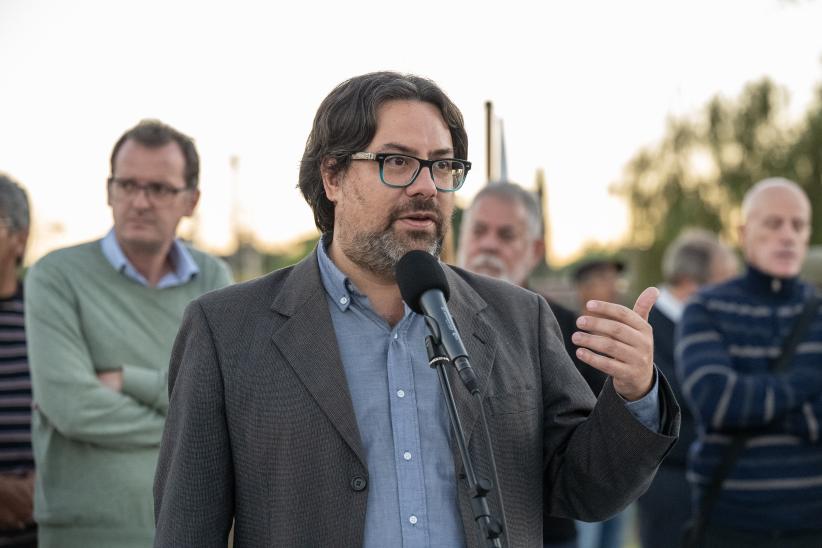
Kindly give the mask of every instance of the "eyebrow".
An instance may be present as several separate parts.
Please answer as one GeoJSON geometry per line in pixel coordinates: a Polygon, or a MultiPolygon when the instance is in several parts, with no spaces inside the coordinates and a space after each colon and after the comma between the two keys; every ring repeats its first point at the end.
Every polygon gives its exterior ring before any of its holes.
{"type": "MultiPolygon", "coordinates": [[[[386,143],[379,147],[380,152],[389,152],[396,151],[405,154],[414,156],[419,153],[417,150],[398,143],[386,143]]],[[[448,147],[448,148],[437,149],[429,152],[428,157],[436,157],[440,158],[448,156],[453,156],[454,153],[452,148],[448,147]]]]}

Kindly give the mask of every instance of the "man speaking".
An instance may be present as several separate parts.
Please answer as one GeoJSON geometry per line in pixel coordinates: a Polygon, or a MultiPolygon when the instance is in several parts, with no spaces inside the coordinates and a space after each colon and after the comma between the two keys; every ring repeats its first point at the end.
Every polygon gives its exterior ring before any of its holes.
{"type": "MultiPolygon", "coordinates": [[[[435,547],[478,546],[467,485],[454,447],[436,374],[427,366],[425,320],[404,303],[395,279],[395,265],[410,250],[423,250],[437,257],[453,211],[454,199],[470,168],[462,114],[435,83],[419,77],[381,71],[353,78],[337,86],[319,107],[303,158],[298,183],[324,236],[314,253],[296,265],[194,301],[189,307],[173,351],[170,369],[170,408],[155,482],[156,546],[223,547],[234,518],[236,546],[435,547]]],[[[592,301],[576,336],[581,359],[612,376],[597,401],[565,352],[559,330],[544,298],[509,284],[444,266],[450,290],[449,307],[471,361],[488,418],[507,521],[505,544],[518,547],[541,546],[543,507],[553,515],[591,520],[605,519],[641,494],[678,433],[679,411],[665,379],[654,370],[651,329],[645,320],[657,290],[644,291],[634,309],[592,301]]],[[[450,368],[457,406],[479,477],[491,478],[476,403],[450,368]]],[[[488,498],[492,511],[499,512],[496,496],[488,498]]]]}

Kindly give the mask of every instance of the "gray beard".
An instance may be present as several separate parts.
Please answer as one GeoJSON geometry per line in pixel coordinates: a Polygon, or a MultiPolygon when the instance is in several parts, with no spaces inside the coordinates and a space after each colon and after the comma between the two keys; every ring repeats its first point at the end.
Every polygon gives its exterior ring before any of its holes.
{"type": "Polygon", "coordinates": [[[460,261],[460,266],[472,272],[479,273],[513,283],[511,278],[511,274],[507,269],[505,263],[494,254],[483,252],[473,256],[471,260],[466,260],[463,256],[460,261]]]}
{"type": "Polygon", "coordinates": [[[409,245],[413,243],[427,243],[427,247],[421,248],[435,257],[439,257],[441,251],[444,235],[439,227],[433,241],[424,242],[432,237],[426,232],[408,232],[408,242],[402,241],[390,227],[380,232],[369,232],[356,234],[349,244],[343,244],[342,250],[349,259],[359,267],[372,272],[386,279],[395,279],[394,271],[397,263],[407,252],[421,247],[409,245]]]}

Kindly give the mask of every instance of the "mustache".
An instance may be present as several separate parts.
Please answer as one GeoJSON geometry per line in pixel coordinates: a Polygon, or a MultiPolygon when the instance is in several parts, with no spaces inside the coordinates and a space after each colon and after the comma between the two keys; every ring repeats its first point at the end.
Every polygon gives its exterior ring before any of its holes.
{"type": "Polygon", "coordinates": [[[506,265],[500,258],[495,255],[488,253],[481,253],[476,255],[468,261],[469,268],[490,268],[502,272],[506,272],[506,265]]]}
{"type": "Polygon", "coordinates": [[[434,217],[434,221],[437,226],[442,226],[443,222],[443,218],[442,213],[433,199],[429,199],[418,197],[414,197],[408,202],[392,210],[388,218],[388,226],[390,226],[396,221],[409,214],[418,213],[430,213],[434,217]]]}

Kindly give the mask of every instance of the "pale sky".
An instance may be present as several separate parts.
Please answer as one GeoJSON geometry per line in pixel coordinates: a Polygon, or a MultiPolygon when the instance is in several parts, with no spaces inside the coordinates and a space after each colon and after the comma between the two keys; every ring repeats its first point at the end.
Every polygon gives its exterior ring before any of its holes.
{"type": "Polygon", "coordinates": [[[484,101],[491,100],[504,123],[510,178],[532,189],[536,169],[545,169],[555,252],[560,259],[571,257],[585,242],[614,243],[625,237],[627,206],[607,190],[639,147],[660,139],[668,116],[695,112],[715,93],[734,98],[746,83],[767,75],[790,92],[792,113],[802,113],[822,75],[822,1],[737,0],[521,2],[427,1],[396,3],[353,1],[314,2],[188,1],[0,0],[0,167],[29,189],[36,225],[29,262],[50,249],[100,237],[112,223],[104,195],[109,153],[120,134],[143,118],[158,118],[195,137],[201,156],[200,246],[220,252],[231,247],[232,156],[239,156],[238,197],[241,224],[272,246],[313,231],[312,213],[295,188],[299,162],[316,107],[334,86],[352,75],[387,69],[421,74],[437,81],[463,111],[469,136],[469,158],[475,166],[458,198],[464,205],[485,182],[484,101]]]}

